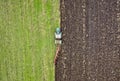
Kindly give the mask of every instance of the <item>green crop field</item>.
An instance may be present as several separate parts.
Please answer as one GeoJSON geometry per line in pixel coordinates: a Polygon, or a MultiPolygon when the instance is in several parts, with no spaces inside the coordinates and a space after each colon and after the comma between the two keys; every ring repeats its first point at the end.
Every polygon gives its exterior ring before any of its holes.
{"type": "Polygon", "coordinates": [[[55,53],[54,36],[54,34],[55,28],[59,26],[59,0],[0,0],[0,81],[54,81],[54,66],[53,61],[55,53]]]}

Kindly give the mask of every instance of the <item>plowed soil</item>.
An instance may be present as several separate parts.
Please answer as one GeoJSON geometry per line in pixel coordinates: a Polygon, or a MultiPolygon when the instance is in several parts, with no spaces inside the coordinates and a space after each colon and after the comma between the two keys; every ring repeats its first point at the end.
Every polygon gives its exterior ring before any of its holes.
{"type": "Polygon", "coordinates": [[[63,36],[63,41],[60,53],[59,52],[59,57],[56,66],[56,75],[55,77],[56,81],[120,81],[120,0],[60,0],[61,21],[61,25],[63,36]]]}

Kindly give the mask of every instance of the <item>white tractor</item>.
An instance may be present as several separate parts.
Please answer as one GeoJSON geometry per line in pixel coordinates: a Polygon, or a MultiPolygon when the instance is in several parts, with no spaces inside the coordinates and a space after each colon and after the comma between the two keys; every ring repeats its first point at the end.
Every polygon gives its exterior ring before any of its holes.
{"type": "Polygon", "coordinates": [[[62,33],[60,28],[56,28],[55,35],[55,40],[56,48],[56,52],[54,60],[54,64],[58,63],[57,62],[59,52],[61,48],[62,40],[62,33]]]}
{"type": "Polygon", "coordinates": [[[62,42],[62,33],[60,28],[56,28],[55,37],[55,43],[56,45],[60,45],[62,42]]]}

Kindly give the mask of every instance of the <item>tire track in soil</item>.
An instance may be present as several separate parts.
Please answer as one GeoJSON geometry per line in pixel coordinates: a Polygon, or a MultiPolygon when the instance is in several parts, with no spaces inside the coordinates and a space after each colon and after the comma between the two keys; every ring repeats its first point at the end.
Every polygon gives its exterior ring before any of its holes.
{"type": "Polygon", "coordinates": [[[120,48],[119,35],[120,37],[119,28],[120,30],[119,24],[119,20],[120,16],[119,15],[120,11],[119,9],[120,1],[118,0],[74,0],[76,1],[70,0],[60,0],[61,21],[61,25],[63,36],[63,40],[61,52],[60,51],[58,62],[56,66],[56,72],[55,81],[120,81],[120,61],[119,54],[120,48]]]}

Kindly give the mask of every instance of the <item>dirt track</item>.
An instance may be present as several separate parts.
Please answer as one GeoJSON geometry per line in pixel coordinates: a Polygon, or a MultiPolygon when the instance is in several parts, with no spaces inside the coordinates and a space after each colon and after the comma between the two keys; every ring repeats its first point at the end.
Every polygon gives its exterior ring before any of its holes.
{"type": "Polygon", "coordinates": [[[56,66],[56,75],[55,77],[56,81],[120,81],[120,23],[120,0],[60,0],[61,21],[61,26],[63,34],[63,42],[61,52],[59,56],[58,62],[56,66]]]}

